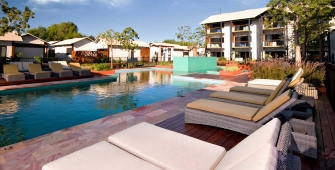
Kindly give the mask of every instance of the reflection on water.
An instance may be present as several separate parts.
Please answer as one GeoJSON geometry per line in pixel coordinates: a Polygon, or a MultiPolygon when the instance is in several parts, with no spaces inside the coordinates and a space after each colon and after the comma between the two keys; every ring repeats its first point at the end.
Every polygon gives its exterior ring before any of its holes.
{"type": "Polygon", "coordinates": [[[26,139],[28,139],[73,126],[139,107],[174,97],[182,95],[189,92],[203,88],[210,84],[205,84],[197,82],[184,82],[181,80],[172,80],[171,72],[150,71],[146,72],[122,73],[118,75],[118,78],[112,81],[98,84],[89,84],[77,86],[71,86],[53,89],[56,87],[43,88],[43,90],[31,91],[12,95],[0,96],[0,147],[26,139]]]}

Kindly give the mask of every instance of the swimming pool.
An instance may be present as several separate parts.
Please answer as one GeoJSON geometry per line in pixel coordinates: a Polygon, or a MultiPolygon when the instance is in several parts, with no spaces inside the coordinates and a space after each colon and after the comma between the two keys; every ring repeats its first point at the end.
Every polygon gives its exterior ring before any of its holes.
{"type": "Polygon", "coordinates": [[[77,125],[139,107],[182,95],[205,87],[217,83],[213,81],[204,83],[199,81],[195,82],[185,79],[173,79],[172,74],[168,72],[150,71],[143,72],[121,73],[115,78],[103,83],[70,85],[54,86],[30,89],[14,94],[4,95],[0,96],[0,147],[13,143],[32,138],[77,125]]]}

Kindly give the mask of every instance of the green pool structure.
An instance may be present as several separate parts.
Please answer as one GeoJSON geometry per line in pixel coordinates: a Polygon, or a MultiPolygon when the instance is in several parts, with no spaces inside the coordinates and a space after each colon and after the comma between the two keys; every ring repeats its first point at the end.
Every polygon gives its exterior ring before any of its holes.
{"type": "Polygon", "coordinates": [[[207,73],[207,71],[217,71],[217,57],[174,57],[173,64],[173,71],[176,72],[184,72],[189,73],[196,72],[203,73],[207,73]]]}

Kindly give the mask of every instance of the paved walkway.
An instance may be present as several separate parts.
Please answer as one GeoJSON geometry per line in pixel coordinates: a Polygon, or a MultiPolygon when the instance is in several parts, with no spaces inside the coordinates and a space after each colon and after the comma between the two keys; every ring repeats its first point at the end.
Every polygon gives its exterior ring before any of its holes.
{"type": "Polygon", "coordinates": [[[134,125],[144,121],[150,123],[155,124],[180,114],[184,113],[184,109],[188,103],[201,98],[208,98],[210,93],[213,93],[213,90],[218,91],[228,91],[230,87],[238,85],[246,85],[240,81],[244,80],[247,81],[247,75],[242,75],[234,78],[238,83],[231,81],[226,81],[222,84],[208,87],[185,95],[131,110],[104,118],[66,129],[42,136],[15,144],[1,148],[0,149],[0,170],[24,169],[39,170],[45,164],[83,148],[103,140],[106,141],[108,136],[134,125]]]}

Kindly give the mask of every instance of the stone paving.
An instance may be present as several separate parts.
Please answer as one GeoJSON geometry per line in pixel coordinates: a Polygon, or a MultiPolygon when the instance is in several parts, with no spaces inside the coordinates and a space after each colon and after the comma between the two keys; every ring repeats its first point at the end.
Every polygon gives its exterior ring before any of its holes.
{"type": "MultiPolygon", "coordinates": [[[[0,169],[2,170],[23,169],[40,170],[43,165],[78,150],[103,140],[107,142],[107,137],[115,133],[141,122],[146,122],[155,124],[177,115],[184,113],[184,109],[188,103],[201,98],[209,98],[209,94],[215,91],[228,91],[230,87],[238,85],[245,85],[248,79],[248,75],[240,75],[242,76],[231,77],[222,84],[212,86],[181,96],[131,110],[107,117],[59,131],[21,142],[1,148],[0,149],[0,169]]],[[[49,85],[51,82],[28,85],[22,85],[21,88],[49,85]]],[[[15,86],[13,87],[2,87],[0,90],[20,88],[21,87],[15,86]]],[[[58,83],[66,83],[65,81],[63,82],[52,82],[51,84],[58,83]]],[[[89,81],[87,80],[74,80],[77,81],[89,81]]],[[[201,78],[206,78],[203,74],[201,78]]]]}

